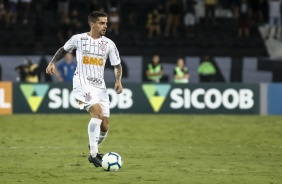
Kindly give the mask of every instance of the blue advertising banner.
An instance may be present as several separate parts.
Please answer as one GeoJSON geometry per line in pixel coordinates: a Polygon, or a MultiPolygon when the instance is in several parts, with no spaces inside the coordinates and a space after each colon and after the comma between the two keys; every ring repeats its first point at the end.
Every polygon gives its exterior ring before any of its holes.
{"type": "Polygon", "coordinates": [[[275,84],[273,83],[268,85],[268,114],[273,115],[282,115],[282,84],[275,84]]]}

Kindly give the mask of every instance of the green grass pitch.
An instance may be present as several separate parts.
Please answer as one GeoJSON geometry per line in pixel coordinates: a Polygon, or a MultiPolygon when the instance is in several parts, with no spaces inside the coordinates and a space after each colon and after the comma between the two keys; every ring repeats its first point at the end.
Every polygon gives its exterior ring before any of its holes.
{"type": "Polygon", "coordinates": [[[22,183],[35,184],[41,183],[60,184],[64,183],[93,184],[133,184],[137,183],[184,184],[227,184],[231,183],[238,184],[282,184],[282,116],[227,116],[165,115],[112,115],[108,137],[99,150],[104,153],[111,151],[117,152],[122,156],[124,163],[120,171],[116,172],[107,172],[99,168],[95,168],[87,161],[88,151],[88,139],[87,130],[89,115],[80,114],[72,115],[67,114],[59,115],[22,115],[0,116],[0,184],[22,183]]]}

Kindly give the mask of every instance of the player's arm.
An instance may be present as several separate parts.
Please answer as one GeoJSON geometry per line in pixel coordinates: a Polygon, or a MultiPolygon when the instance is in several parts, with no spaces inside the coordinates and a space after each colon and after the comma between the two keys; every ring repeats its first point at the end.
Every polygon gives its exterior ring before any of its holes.
{"type": "Polygon", "coordinates": [[[55,63],[62,59],[65,55],[67,52],[67,50],[66,52],[62,46],[55,54],[51,61],[50,62],[47,68],[46,69],[46,73],[51,75],[54,74],[55,70],[55,63]]]}
{"type": "Polygon", "coordinates": [[[118,94],[122,93],[123,88],[121,83],[122,71],[122,65],[120,64],[116,65],[114,67],[114,72],[116,80],[114,88],[117,92],[118,94]]]}
{"type": "Polygon", "coordinates": [[[121,83],[122,71],[122,67],[120,58],[119,53],[114,42],[112,42],[110,43],[109,58],[112,66],[114,66],[114,73],[116,80],[114,87],[114,88],[118,94],[122,93],[123,88],[121,83]]]}
{"type": "Polygon", "coordinates": [[[51,75],[54,74],[55,70],[55,63],[62,59],[65,55],[67,52],[71,52],[74,48],[75,50],[77,46],[77,39],[79,39],[79,36],[77,35],[72,36],[67,42],[66,42],[64,46],[59,49],[55,54],[51,61],[46,69],[46,73],[51,75]]]}

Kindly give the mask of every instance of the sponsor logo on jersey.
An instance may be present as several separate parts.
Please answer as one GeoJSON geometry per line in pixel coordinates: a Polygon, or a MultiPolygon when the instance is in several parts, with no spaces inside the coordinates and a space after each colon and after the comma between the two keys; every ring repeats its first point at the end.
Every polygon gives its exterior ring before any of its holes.
{"type": "Polygon", "coordinates": [[[49,88],[49,85],[47,84],[22,84],[21,83],[20,88],[25,98],[28,103],[29,107],[31,108],[32,112],[37,112],[37,111],[41,104],[49,88]]]}
{"type": "Polygon", "coordinates": [[[84,50],[82,51],[83,55],[97,55],[95,53],[91,53],[91,52],[87,50],[84,50]]]}
{"type": "Polygon", "coordinates": [[[91,55],[96,56],[105,57],[105,54],[95,53],[90,53],[89,51],[85,50],[82,51],[83,55],[91,55]]]}
{"type": "Polygon", "coordinates": [[[81,37],[81,40],[88,40],[88,38],[86,37],[81,37]]]}
{"type": "Polygon", "coordinates": [[[92,57],[88,56],[83,56],[83,64],[89,65],[93,65],[102,66],[104,65],[103,58],[92,57]]]}
{"type": "Polygon", "coordinates": [[[168,84],[155,84],[157,85],[151,84],[145,84],[141,86],[143,87],[142,88],[145,93],[148,100],[150,104],[154,111],[155,112],[159,112],[171,88],[172,87],[168,84]]]}
{"type": "Polygon", "coordinates": [[[102,81],[101,79],[88,76],[87,79],[88,80],[89,80],[92,85],[101,86],[103,82],[102,81]]]}

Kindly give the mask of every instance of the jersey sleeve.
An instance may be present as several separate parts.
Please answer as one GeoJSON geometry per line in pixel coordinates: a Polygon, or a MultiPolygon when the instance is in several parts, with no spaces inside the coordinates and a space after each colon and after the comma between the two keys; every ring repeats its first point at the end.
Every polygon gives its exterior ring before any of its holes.
{"type": "Polygon", "coordinates": [[[114,66],[120,64],[121,62],[118,50],[114,42],[111,42],[110,45],[109,54],[109,58],[112,66],[114,66]]]}
{"type": "Polygon", "coordinates": [[[79,36],[75,35],[73,36],[67,41],[63,47],[65,51],[71,52],[73,50],[77,48],[77,37],[79,36]]]}

